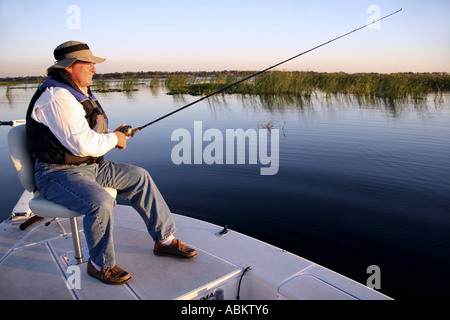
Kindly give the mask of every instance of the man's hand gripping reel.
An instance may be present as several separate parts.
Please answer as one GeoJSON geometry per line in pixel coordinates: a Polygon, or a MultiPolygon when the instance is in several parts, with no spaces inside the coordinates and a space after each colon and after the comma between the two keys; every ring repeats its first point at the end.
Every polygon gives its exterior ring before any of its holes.
{"type": "Polygon", "coordinates": [[[128,125],[124,125],[120,130],[120,132],[124,133],[127,137],[128,136],[134,137],[135,134],[141,130],[139,128],[133,129],[132,126],[128,125]]]}

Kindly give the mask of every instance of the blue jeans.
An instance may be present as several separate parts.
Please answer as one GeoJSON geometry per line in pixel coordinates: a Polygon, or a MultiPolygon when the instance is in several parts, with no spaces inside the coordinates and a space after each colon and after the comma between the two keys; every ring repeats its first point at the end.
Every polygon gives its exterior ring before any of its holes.
{"type": "Polygon", "coordinates": [[[144,169],[136,166],[111,162],[104,160],[101,164],[59,165],[36,162],[35,167],[35,179],[38,190],[48,200],[61,205],[71,210],[84,214],[83,226],[91,260],[97,265],[107,269],[115,266],[115,255],[113,241],[113,211],[115,204],[115,199],[102,187],[109,187],[117,189],[117,194],[122,198],[130,201],[131,205],[141,216],[153,241],[162,241],[175,232],[175,227],[171,212],[148,172],[144,169]]]}

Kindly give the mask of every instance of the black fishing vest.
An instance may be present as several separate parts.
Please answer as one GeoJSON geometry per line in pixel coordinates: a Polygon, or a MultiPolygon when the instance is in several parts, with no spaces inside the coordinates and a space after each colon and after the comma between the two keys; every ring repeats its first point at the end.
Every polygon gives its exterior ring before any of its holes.
{"type": "Polygon", "coordinates": [[[28,143],[33,157],[43,162],[54,164],[80,164],[85,163],[90,164],[95,163],[99,163],[103,161],[103,157],[89,157],[91,156],[82,157],[74,155],[65,147],[61,143],[53,134],[48,127],[32,119],[31,115],[36,102],[45,90],[49,87],[59,87],[67,89],[82,105],[86,113],[85,117],[89,125],[89,127],[99,133],[107,133],[107,117],[98,101],[89,89],[89,97],[88,97],[72,86],[63,82],[50,77],[40,86],[32,98],[27,111],[26,120],[26,129],[28,143]]]}

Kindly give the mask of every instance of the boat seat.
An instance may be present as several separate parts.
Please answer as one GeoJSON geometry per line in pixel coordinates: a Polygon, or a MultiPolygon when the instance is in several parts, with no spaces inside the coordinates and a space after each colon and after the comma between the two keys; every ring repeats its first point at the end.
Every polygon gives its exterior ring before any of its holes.
{"type": "MultiPolygon", "coordinates": [[[[68,209],[60,205],[47,200],[37,191],[34,179],[34,163],[29,148],[26,136],[26,126],[22,124],[11,128],[8,133],[8,146],[11,159],[19,180],[23,187],[30,192],[34,193],[33,197],[29,202],[29,206],[34,215],[46,218],[66,218],[70,219],[74,251],[75,264],[79,264],[84,262],[81,244],[79,234],[78,222],[77,217],[83,215],[79,213],[68,209]]],[[[112,197],[116,198],[117,194],[117,190],[110,188],[104,188],[112,197]]]]}

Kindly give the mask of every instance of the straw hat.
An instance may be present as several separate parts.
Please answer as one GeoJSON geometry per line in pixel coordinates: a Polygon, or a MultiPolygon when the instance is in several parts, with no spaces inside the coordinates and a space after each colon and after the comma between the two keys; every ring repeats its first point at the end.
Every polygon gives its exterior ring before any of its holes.
{"type": "Polygon", "coordinates": [[[65,68],[70,66],[76,61],[80,61],[96,63],[100,63],[106,60],[103,58],[97,57],[93,55],[89,48],[87,44],[82,42],[76,41],[67,41],[55,48],[54,52],[54,56],[56,60],[55,64],[51,66],[47,69],[47,75],[55,68],[65,68]]]}

